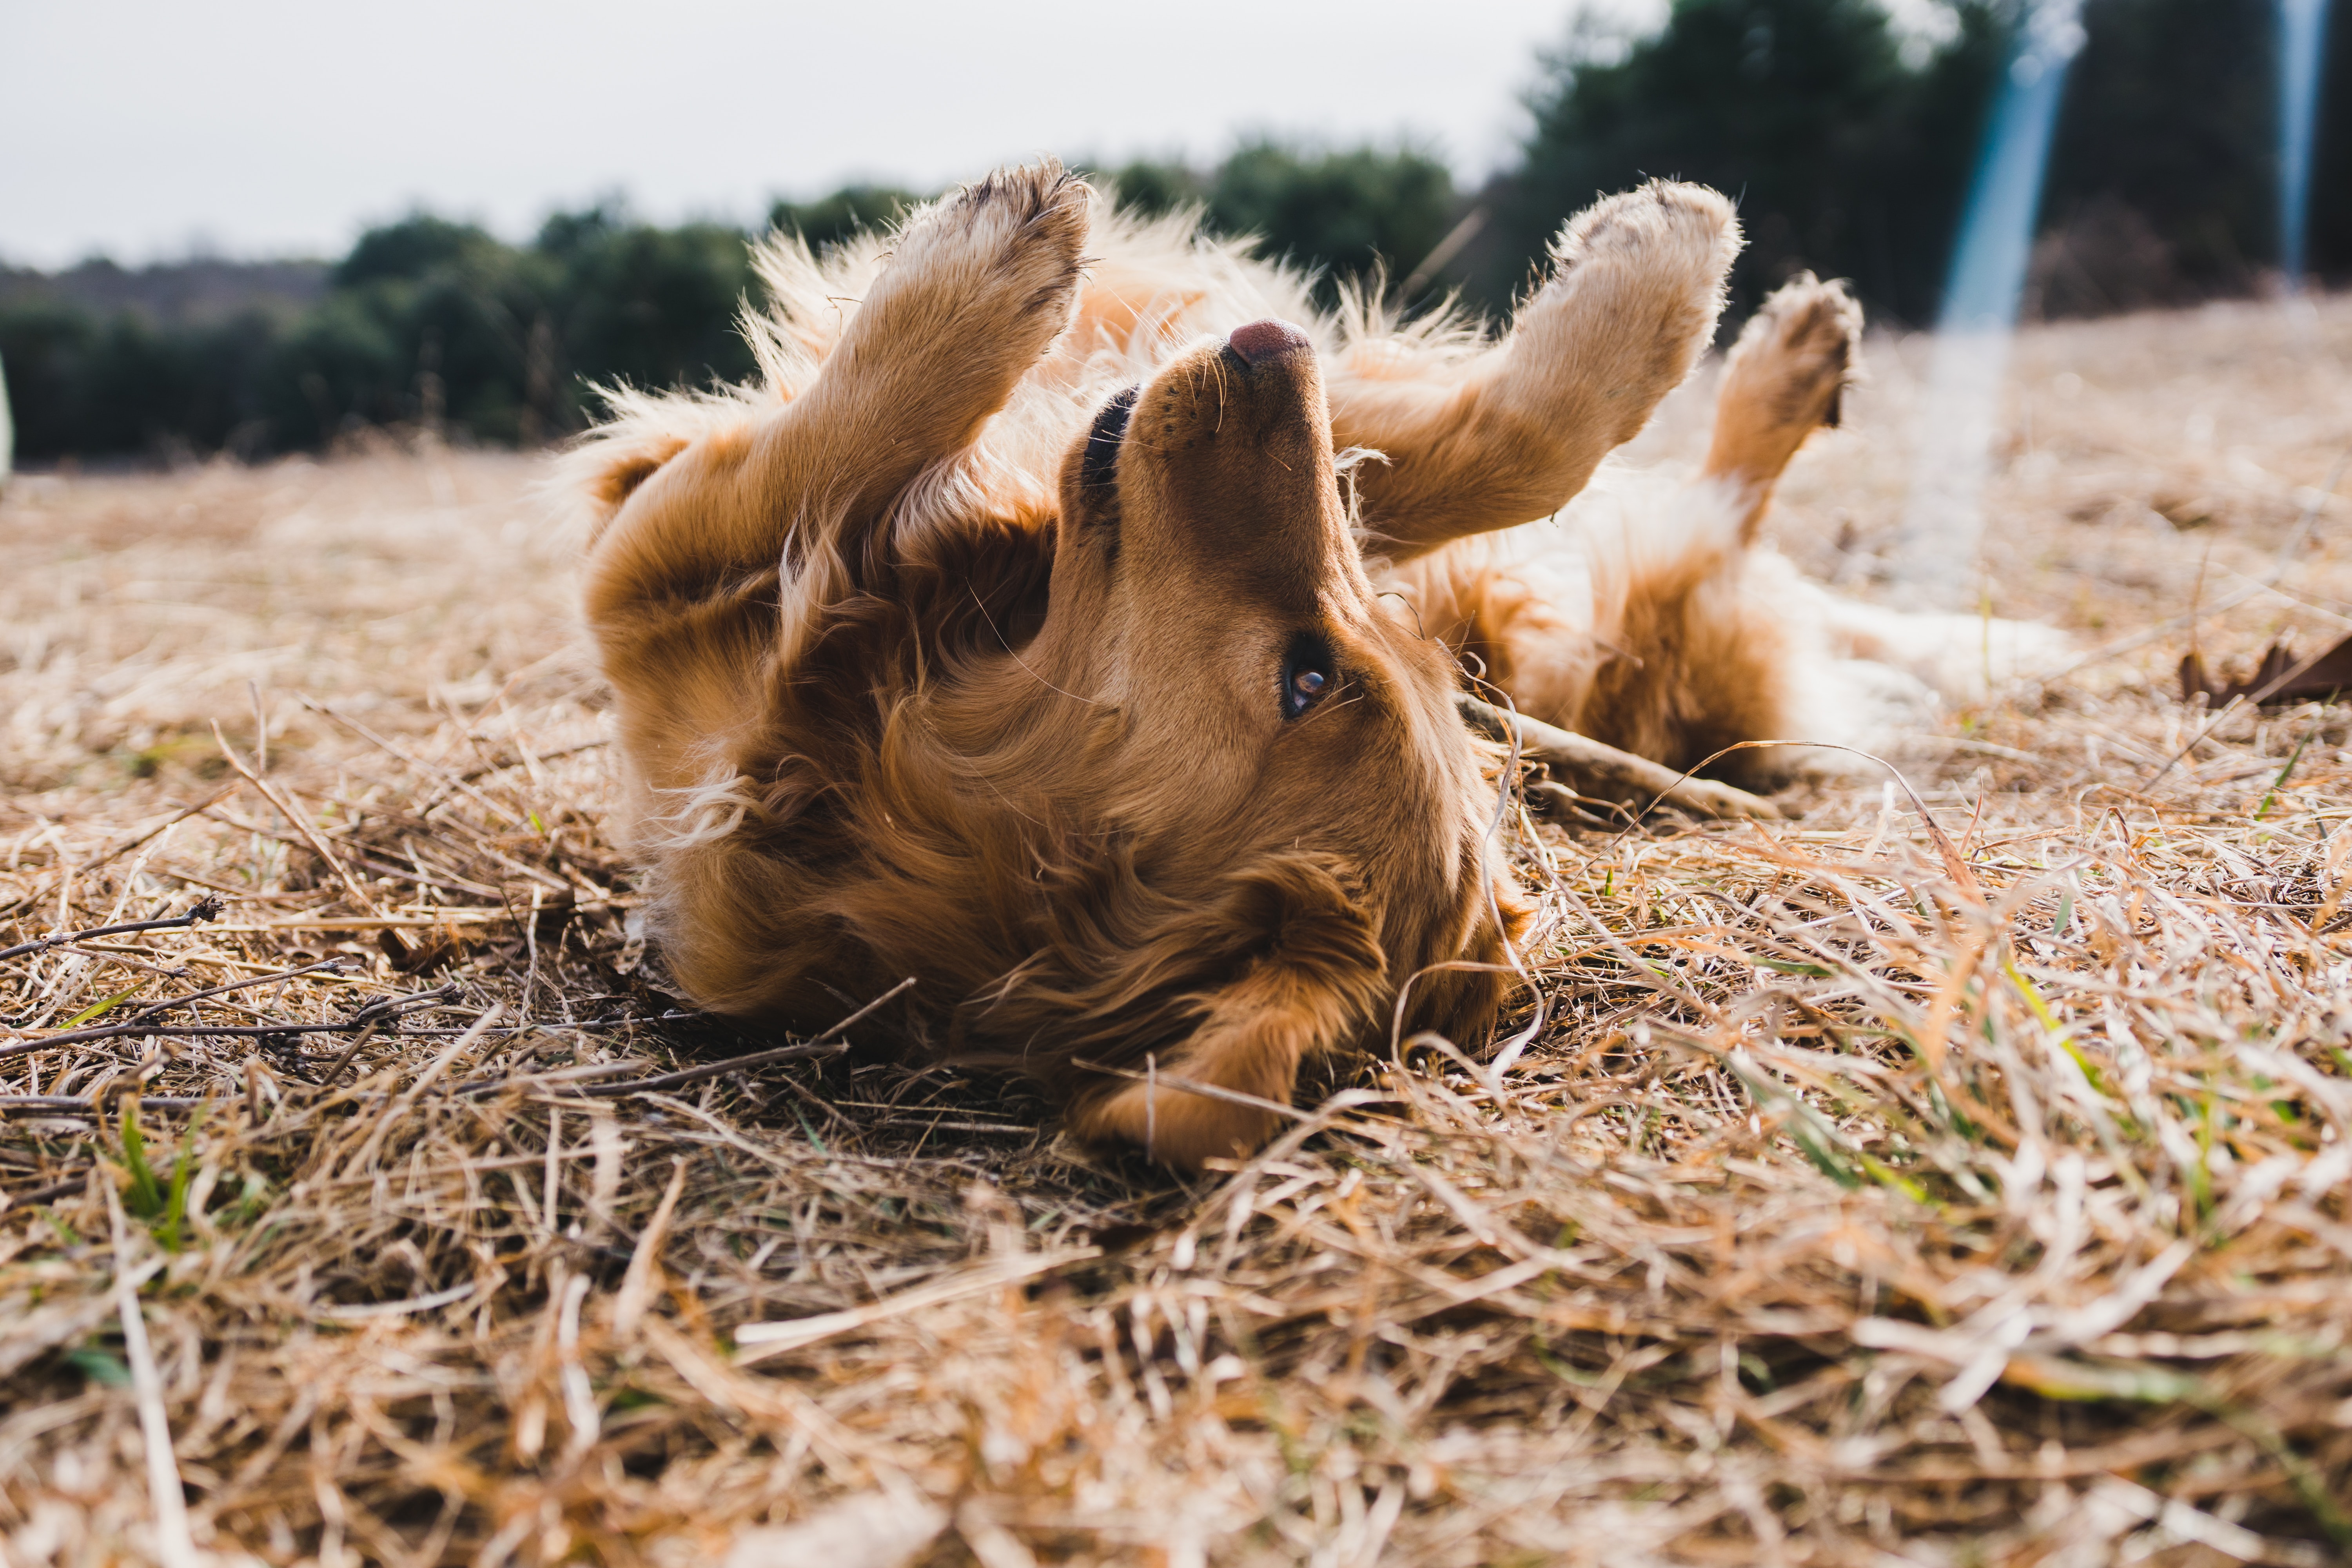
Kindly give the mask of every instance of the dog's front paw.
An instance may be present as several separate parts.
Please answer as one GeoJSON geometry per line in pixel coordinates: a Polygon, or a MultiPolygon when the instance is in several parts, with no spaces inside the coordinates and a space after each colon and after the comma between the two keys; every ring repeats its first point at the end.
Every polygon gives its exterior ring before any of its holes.
{"type": "Polygon", "coordinates": [[[1719,310],[1723,280],[1742,242],[1732,204],[1717,191],[1696,184],[1655,179],[1635,190],[1607,197],[1569,220],[1549,248],[1556,269],[1553,285],[1574,287],[1580,272],[1597,265],[1627,268],[1664,294],[1697,295],[1719,310]]]}
{"type": "Polygon", "coordinates": [[[887,296],[919,292],[926,302],[952,315],[959,336],[996,335],[1032,353],[1041,352],[1066,324],[1077,287],[1089,225],[1091,191],[1083,179],[1049,159],[1027,166],[999,170],[950,195],[912,219],[899,237],[870,306],[887,296]]]}
{"type": "Polygon", "coordinates": [[[1737,216],[1726,197],[1704,186],[1654,180],[1637,190],[1606,198],[1567,223],[1550,248],[1554,273],[1517,317],[1512,369],[1515,378],[1566,407],[1571,399],[1598,398],[1613,443],[1632,438],[1664,395],[1682,382],[1711,338],[1724,299],[1725,279],[1741,243],[1737,216]]]}

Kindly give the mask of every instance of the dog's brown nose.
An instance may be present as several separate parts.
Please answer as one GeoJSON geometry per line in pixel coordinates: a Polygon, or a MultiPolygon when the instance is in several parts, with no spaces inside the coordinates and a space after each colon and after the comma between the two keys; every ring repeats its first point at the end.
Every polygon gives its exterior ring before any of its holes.
{"type": "Polygon", "coordinates": [[[1236,329],[1229,336],[1229,345],[1254,369],[1282,355],[1310,347],[1310,341],[1300,328],[1280,320],[1269,319],[1254,322],[1236,329]]]}

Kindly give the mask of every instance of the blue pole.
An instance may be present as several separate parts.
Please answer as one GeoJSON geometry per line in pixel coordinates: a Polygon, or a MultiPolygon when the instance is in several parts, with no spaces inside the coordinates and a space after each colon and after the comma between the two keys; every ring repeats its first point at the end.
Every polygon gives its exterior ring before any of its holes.
{"type": "Polygon", "coordinates": [[[2307,232],[2313,149],[2326,16],[2326,0],[2279,0],[2281,265],[2289,291],[2299,292],[2304,284],[2307,258],[2307,232]]]}
{"type": "MultiPolygon", "coordinates": [[[[2025,18],[2001,82],[1965,213],[1938,324],[1939,331],[2006,331],[2014,327],[2027,273],[2049,155],[2068,67],[2082,43],[2078,0],[2044,0],[2025,18]]],[[[2311,0],[2281,0],[2289,5],[2311,0]]]]}
{"type": "Polygon", "coordinates": [[[1997,411],[2029,265],[2048,160],[2068,67],[2084,42],[2079,0],[2036,0],[2020,23],[1970,190],[1938,322],[1933,359],[1920,416],[1911,490],[1895,545],[1892,576],[1914,600],[1951,603],[1972,584],[1983,531],[1982,493],[1989,476],[1997,411]]]}

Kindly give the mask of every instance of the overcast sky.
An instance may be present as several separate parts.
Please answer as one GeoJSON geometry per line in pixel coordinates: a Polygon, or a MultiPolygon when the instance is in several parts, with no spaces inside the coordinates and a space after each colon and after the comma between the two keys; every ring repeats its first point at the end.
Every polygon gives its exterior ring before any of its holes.
{"type": "Polygon", "coordinates": [[[1342,142],[1409,137],[1432,147],[1474,181],[1508,157],[1540,48],[1561,41],[1580,7],[1633,21],[1663,14],[1664,0],[1362,0],[1343,5],[1284,0],[1046,0],[1003,5],[941,0],[758,5],[746,0],[410,0],[365,6],[326,0],[0,0],[0,261],[56,267],[100,251],[132,262],[207,248],[229,255],[338,254],[364,224],[423,206],[525,236],[549,210],[620,190],[647,216],[753,218],[773,195],[814,195],[856,176],[931,186],[1046,150],[1075,157],[1179,152],[1211,158],[1258,129],[1342,142]]]}

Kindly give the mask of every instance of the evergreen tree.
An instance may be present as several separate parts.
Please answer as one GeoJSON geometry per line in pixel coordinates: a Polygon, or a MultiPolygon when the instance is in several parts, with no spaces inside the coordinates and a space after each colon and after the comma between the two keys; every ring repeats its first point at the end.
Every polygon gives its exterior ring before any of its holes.
{"type": "Polygon", "coordinates": [[[2073,64],[2046,181],[2036,273],[2037,304],[2043,314],[2085,314],[2175,302],[2221,290],[2242,291],[2276,259],[2278,196],[2276,0],[2086,0],[2083,13],[2087,42],[2073,64]]]}
{"type": "Polygon", "coordinates": [[[1876,0],[1676,0],[1661,32],[1629,44],[1587,32],[1548,60],[1548,78],[1532,100],[1536,122],[1519,168],[1487,193],[1495,221],[1470,278],[1475,294],[1498,303],[1520,285],[1562,220],[1600,195],[1661,175],[1708,184],[1736,198],[1749,244],[1734,273],[1734,310],[1743,310],[1799,268],[1851,279],[1877,314],[1916,321],[1932,318],[2002,51],[2005,16],[1993,0],[1966,0],[1955,8],[1953,37],[1914,65],[1876,0]]]}
{"type": "Polygon", "coordinates": [[[2308,262],[2315,275],[2338,286],[2352,282],[2352,0],[2336,0],[2330,6],[2319,92],[2317,136],[2313,161],[2308,262]]]}

